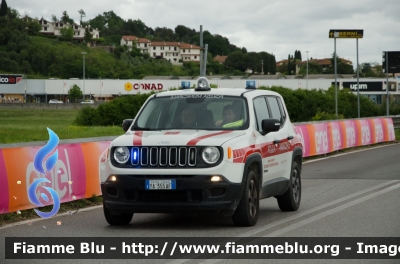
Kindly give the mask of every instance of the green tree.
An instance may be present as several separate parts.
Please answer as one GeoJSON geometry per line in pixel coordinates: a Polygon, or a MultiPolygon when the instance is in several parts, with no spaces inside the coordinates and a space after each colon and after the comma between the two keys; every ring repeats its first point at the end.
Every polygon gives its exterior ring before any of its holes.
{"type": "Polygon", "coordinates": [[[244,55],[241,51],[237,51],[230,54],[229,54],[224,63],[225,66],[229,68],[235,69],[240,71],[243,72],[246,70],[246,66],[245,53],[244,55]]]}
{"type": "Polygon", "coordinates": [[[5,0],[2,0],[0,7],[0,17],[6,17],[8,12],[7,4],[5,0]]]}
{"type": "Polygon", "coordinates": [[[270,74],[276,74],[277,71],[276,66],[276,62],[275,55],[271,54],[270,57],[268,70],[270,74]]]}
{"type": "Polygon", "coordinates": [[[384,77],[385,75],[383,74],[381,65],[368,63],[362,63],[360,67],[360,77],[384,77]]]}
{"type": "Polygon", "coordinates": [[[84,41],[87,43],[91,42],[92,38],[92,34],[90,33],[89,28],[86,27],[85,30],[84,41]]]}
{"type": "Polygon", "coordinates": [[[246,54],[246,68],[250,69],[254,72],[253,73],[256,71],[260,71],[261,69],[261,58],[259,54],[255,52],[250,52],[246,54]]]}
{"type": "Polygon", "coordinates": [[[123,28],[122,35],[134,35],[138,37],[145,37],[148,32],[148,27],[140,20],[135,20],[129,19],[124,23],[123,28]]]}
{"type": "Polygon", "coordinates": [[[32,21],[27,23],[27,31],[28,35],[33,36],[34,36],[38,35],[41,29],[41,25],[38,23],[34,21],[32,21]]]}
{"type": "Polygon", "coordinates": [[[77,101],[75,100],[83,97],[83,94],[79,86],[75,84],[69,89],[68,93],[68,97],[75,102],[77,101]]]}
{"type": "Polygon", "coordinates": [[[196,35],[197,33],[195,29],[191,29],[187,27],[182,25],[177,25],[179,26],[175,27],[175,32],[178,36],[180,40],[186,36],[188,36],[190,38],[196,35]]]}
{"type": "Polygon", "coordinates": [[[150,58],[150,54],[147,52],[145,53],[143,53],[143,59],[148,60],[150,58]]]}
{"type": "Polygon", "coordinates": [[[82,18],[86,16],[86,15],[83,9],[79,9],[81,10],[78,10],[78,12],[80,15],[80,24],[82,27],[82,18]]]}
{"type": "Polygon", "coordinates": [[[9,7],[8,6],[7,14],[7,18],[11,21],[15,21],[20,18],[20,15],[18,11],[9,7]]]}
{"type": "Polygon", "coordinates": [[[74,33],[74,32],[72,27],[62,27],[64,28],[60,29],[60,32],[62,36],[62,39],[66,41],[72,41],[74,33]]]}
{"type": "Polygon", "coordinates": [[[154,37],[156,40],[163,41],[175,41],[179,39],[172,29],[164,27],[160,28],[161,27],[156,27],[154,33],[154,37]]]}
{"type": "Polygon", "coordinates": [[[61,19],[62,22],[66,24],[67,23],[71,24],[72,25],[74,24],[74,20],[70,18],[67,12],[68,11],[63,11],[61,19]]]}
{"type": "MultiPolygon", "coordinates": [[[[322,66],[315,62],[309,61],[308,64],[308,74],[321,74],[323,73],[323,69],[322,66]]],[[[299,74],[305,76],[307,73],[307,64],[304,64],[300,67],[299,74]]]]}
{"type": "Polygon", "coordinates": [[[90,20],[89,21],[89,25],[93,28],[97,28],[102,34],[104,33],[104,29],[106,22],[104,16],[101,15],[97,15],[96,17],[90,20]]]}
{"type": "Polygon", "coordinates": [[[295,56],[294,57],[296,61],[299,60],[297,61],[302,61],[301,51],[297,51],[296,49],[295,54],[295,56]]]}
{"type": "MultiPolygon", "coordinates": [[[[337,53],[336,55],[336,61],[337,67],[336,65],[337,70],[337,74],[354,74],[354,71],[353,66],[343,62],[339,57],[337,53]]],[[[331,74],[335,72],[334,68],[335,62],[334,63],[335,58],[333,53],[332,55],[331,62],[331,67],[328,69],[326,71],[327,74],[331,74]]]]}
{"type": "Polygon", "coordinates": [[[56,15],[52,14],[51,18],[52,16],[52,19],[51,19],[53,23],[57,23],[58,21],[58,17],[57,19],[56,15]]]}
{"type": "Polygon", "coordinates": [[[143,55],[141,51],[137,46],[137,44],[135,41],[132,46],[132,51],[131,49],[130,55],[133,57],[142,57],[143,55]]]}

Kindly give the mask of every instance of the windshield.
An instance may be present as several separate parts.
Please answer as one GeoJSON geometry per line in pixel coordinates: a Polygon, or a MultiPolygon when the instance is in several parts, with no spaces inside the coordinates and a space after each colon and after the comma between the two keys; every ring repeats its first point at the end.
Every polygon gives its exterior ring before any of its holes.
{"type": "Polygon", "coordinates": [[[193,95],[176,95],[165,97],[156,97],[150,100],[144,107],[132,128],[134,130],[157,130],[180,129],[213,130],[240,130],[248,128],[248,114],[246,102],[243,97],[232,96],[195,94],[193,95]]]}

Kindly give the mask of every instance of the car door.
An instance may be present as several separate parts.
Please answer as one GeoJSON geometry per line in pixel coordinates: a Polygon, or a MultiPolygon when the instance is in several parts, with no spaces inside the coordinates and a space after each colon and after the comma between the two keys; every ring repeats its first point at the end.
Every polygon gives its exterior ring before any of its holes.
{"type": "Polygon", "coordinates": [[[271,118],[275,119],[280,120],[281,126],[280,130],[276,132],[271,132],[271,137],[272,135],[278,144],[275,144],[276,148],[276,158],[279,163],[276,167],[279,177],[283,177],[288,178],[290,174],[291,166],[292,153],[291,148],[291,141],[293,134],[289,131],[292,131],[290,122],[287,122],[287,115],[283,106],[281,98],[277,96],[266,96],[267,100],[269,111],[270,109],[271,118]]]}
{"type": "Polygon", "coordinates": [[[279,167],[281,161],[277,155],[277,146],[272,142],[276,139],[278,132],[272,132],[262,136],[261,131],[262,133],[261,123],[263,119],[268,119],[272,118],[265,96],[261,96],[253,99],[253,103],[257,126],[256,127],[257,133],[256,142],[256,146],[261,148],[263,174],[262,181],[262,187],[264,187],[268,182],[278,178],[280,174],[279,167]]]}

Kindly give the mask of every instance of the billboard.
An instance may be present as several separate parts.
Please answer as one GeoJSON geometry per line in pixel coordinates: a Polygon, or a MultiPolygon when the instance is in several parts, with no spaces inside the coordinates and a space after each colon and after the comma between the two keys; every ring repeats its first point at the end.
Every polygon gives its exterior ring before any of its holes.
{"type": "MultiPolygon", "coordinates": [[[[359,81],[359,86],[357,86],[357,82],[356,81],[350,82],[345,82],[339,81],[341,82],[337,82],[337,85],[341,88],[339,89],[347,88],[352,90],[353,91],[357,91],[357,87],[359,87],[359,91],[362,92],[386,92],[386,82],[378,81],[359,81]]],[[[396,86],[394,85],[390,85],[393,83],[389,83],[389,91],[396,91],[396,86]]],[[[332,82],[333,87],[335,84],[335,82],[332,82]]]]}
{"type": "Polygon", "coordinates": [[[383,55],[382,66],[383,73],[386,73],[386,61],[387,59],[388,68],[387,73],[400,73],[400,51],[384,51],[382,55],[383,55]]]}
{"type": "Polygon", "coordinates": [[[23,75],[0,75],[0,84],[15,84],[22,80],[23,75]]]}

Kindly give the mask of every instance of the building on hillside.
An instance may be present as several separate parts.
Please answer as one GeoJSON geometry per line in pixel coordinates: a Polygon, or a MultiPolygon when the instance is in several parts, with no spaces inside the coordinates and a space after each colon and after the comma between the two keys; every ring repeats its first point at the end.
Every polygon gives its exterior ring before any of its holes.
{"type": "Polygon", "coordinates": [[[200,62],[200,47],[195,45],[184,43],[180,43],[180,49],[181,53],[182,61],[189,61],[200,62]]]}
{"type": "MultiPolygon", "coordinates": [[[[328,68],[330,68],[332,65],[331,58],[317,59],[312,59],[312,58],[308,60],[309,64],[310,62],[319,64],[322,68],[324,73],[328,68]]],[[[296,62],[296,74],[298,74],[300,70],[300,67],[307,64],[307,61],[303,61],[299,62],[296,62]]],[[[337,58],[343,63],[345,63],[349,65],[352,65],[352,61],[341,58],[337,58]]]]}
{"type": "Polygon", "coordinates": [[[284,64],[288,64],[288,60],[282,60],[277,62],[276,63],[276,67],[278,67],[284,64]]]}
{"type": "Polygon", "coordinates": [[[122,36],[120,44],[121,46],[126,45],[131,52],[133,44],[134,43],[136,43],[136,47],[140,49],[142,53],[149,53],[150,49],[150,40],[143,38],[139,38],[135,36],[122,36]]]}
{"type": "Polygon", "coordinates": [[[219,62],[221,64],[223,64],[228,56],[222,56],[218,55],[214,57],[213,60],[219,62]]]}
{"type": "Polygon", "coordinates": [[[145,38],[139,38],[135,36],[122,36],[120,44],[127,46],[130,51],[135,43],[136,47],[140,49],[142,53],[149,53],[151,58],[164,59],[176,64],[180,62],[192,61],[196,62],[200,62],[200,47],[195,45],[179,42],[153,42],[145,38]]]}
{"type": "MultiPolygon", "coordinates": [[[[59,21],[54,23],[43,18],[42,18],[38,21],[42,28],[39,32],[44,35],[50,35],[61,36],[61,29],[63,28],[72,27],[74,32],[73,40],[83,41],[85,35],[85,31],[87,27],[83,27],[77,24],[70,25],[69,23],[64,23],[59,21]]],[[[88,29],[93,38],[96,39],[100,37],[100,32],[96,27],[96,29],[89,27],[88,28],[88,29]]]]}

